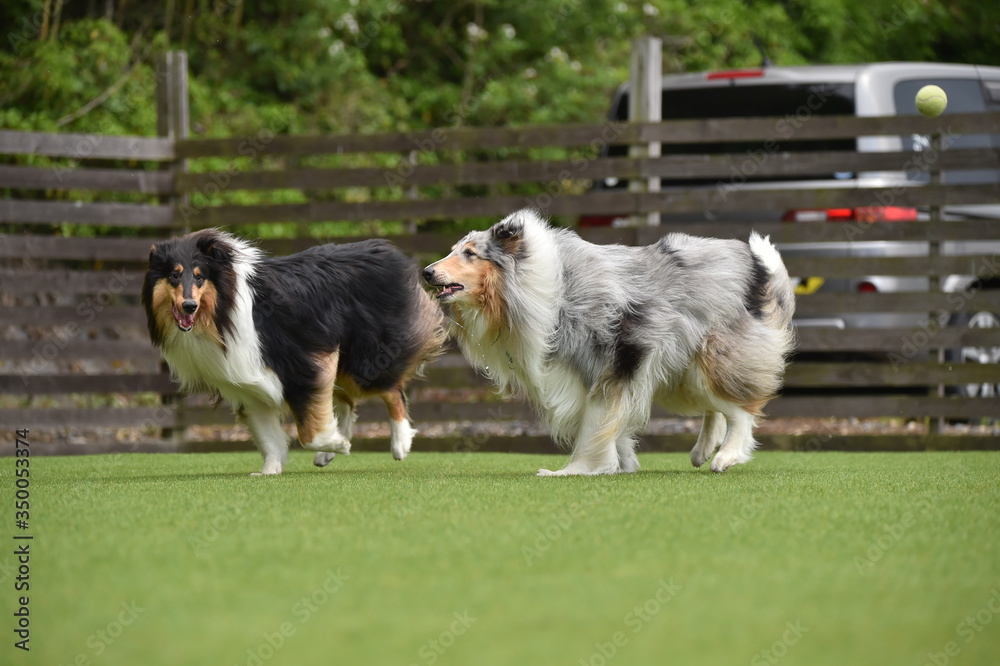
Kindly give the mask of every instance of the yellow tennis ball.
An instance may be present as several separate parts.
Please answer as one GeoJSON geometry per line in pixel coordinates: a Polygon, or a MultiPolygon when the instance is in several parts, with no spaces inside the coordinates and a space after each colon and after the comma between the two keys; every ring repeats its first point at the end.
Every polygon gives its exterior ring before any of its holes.
{"type": "Polygon", "coordinates": [[[935,117],[939,115],[946,109],[947,103],[947,95],[941,88],[935,85],[924,85],[917,93],[915,100],[917,110],[926,117],[935,117]]]}

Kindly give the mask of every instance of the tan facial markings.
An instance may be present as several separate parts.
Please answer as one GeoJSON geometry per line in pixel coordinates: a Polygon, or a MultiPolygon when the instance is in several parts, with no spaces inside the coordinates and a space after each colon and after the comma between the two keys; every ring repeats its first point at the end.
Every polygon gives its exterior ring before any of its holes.
{"type": "Polygon", "coordinates": [[[506,328],[506,306],[502,289],[503,275],[493,262],[482,259],[478,250],[472,242],[457,244],[451,254],[436,265],[442,283],[459,283],[465,288],[455,294],[451,301],[457,303],[470,303],[482,312],[491,323],[491,327],[500,330],[506,328]],[[471,251],[473,256],[466,254],[471,251]]]}
{"type": "Polygon", "coordinates": [[[472,243],[465,243],[454,246],[452,253],[438,263],[436,267],[443,280],[449,283],[457,283],[463,285],[464,289],[457,294],[457,300],[468,300],[477,297],[482,291],[486,280],[489,273],[493,272],[493,265],[489,262],[480,260],[475,247],[472,243]],[[474,253],[475,257],[466,256],[467,251],[474,253]]]}
{"type": "Polygon", "coordinates": [[[167,278],[161,278],[155,283],[152,295],[152,308],[156,318],[157,324],[160,330],[165,332],[175,327],[175,320],[171,311],[171,304],[174,300],[172,296],[173,289],[167,278]]]}

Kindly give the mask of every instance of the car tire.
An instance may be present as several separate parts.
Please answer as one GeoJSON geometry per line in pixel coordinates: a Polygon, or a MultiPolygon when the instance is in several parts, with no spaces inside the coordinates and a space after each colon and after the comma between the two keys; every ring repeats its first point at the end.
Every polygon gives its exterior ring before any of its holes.
{"type": "MultiPolygon", "coordinates": [[[[1000,347],[964,347],[947,351],[945,356],[946,360],[955,363],[1000,363],[1000,347]]],[[[1000,328],[1000,317],[996,313],[983,311],[975,313],[954,315],[949,322],[949,326],[972,328],[1000,328]]],[[[1000,383],[993,382],[989,383],[962,384],[949,388],[949,394],[970,398],[984,398],[1000,396],[1000,383]]]]}

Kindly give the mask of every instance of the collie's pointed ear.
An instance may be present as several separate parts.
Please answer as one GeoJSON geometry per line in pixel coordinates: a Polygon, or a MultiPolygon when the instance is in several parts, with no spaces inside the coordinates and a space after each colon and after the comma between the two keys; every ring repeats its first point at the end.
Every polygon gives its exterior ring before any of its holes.
{"type": "Polygon", "coordinates": [[[155,243],[151,245],[149,253],[149,259],[151,260],[157,255],[158,251],[158,247],[155,243]]]}
{"type": "Polygon", "coordinates": [[[196,246],[199,252],[213,259],[221,262],[225,262],[231,259],[232,253],[232,249],[225,235],[214,230],[207,230],[203,232],[200,232],[196,242],[196,246]]]}
{"type": "Polygon", "coordinates": [[[520,222],[512,220],[505,220],[493,226],[492,231],[494,238],[502,242],[520,238],[524,228],[520,222]]]}

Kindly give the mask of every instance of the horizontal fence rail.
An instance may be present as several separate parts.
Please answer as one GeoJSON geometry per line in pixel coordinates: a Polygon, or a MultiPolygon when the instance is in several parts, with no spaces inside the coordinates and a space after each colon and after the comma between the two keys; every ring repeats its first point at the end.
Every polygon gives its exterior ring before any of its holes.
{"type": "MultiPolygon", "coordinates": [[[[831,139],[844,139],[862,136],[895,136],[936,132],[948,134],[974,134],[995,132],[1000,120],[1000,113],[971,113],[967,114],[950,114],[933,119],[916,116],[857,117],[851,116],[816,116],[803,123],[794,123],[785,117],[695,120],[682,120],[659,123],[621,123],[609,121],[603,123],[537,127],[431,129],[423,131],[298,137],[276,136],[266,144],[268,154],[297,156],[351,153],[399,153],[414,150],[483,150],[505,148],[537,148],[555,146],[588,146],[596,142],[604,145],[657,142],[689,144],[699,143],[831,139]]],[[[204,157],[237,157],[247,154],[248,138],[226,139],[189,139],[179,141],[176,146],[177,157],[184,159],[204,157]]]]}
{"type": "MultiPolygon", "coordinates": [[[[405,183],[408,187],[443,184],[462,185],[539,182],[583,178],[594,180],[612,177],[623,179],[658,177],[666,179],[711,179],[730,180],[748,158],[746,154],[696,156],[687,155],[652,158],[612,157],[583,161],[579,159],[531,161],[524,160],[480,163],[414,165],[406,170],[405,183]]],[[[215,171],[178,174],[176,185],[178,193],[193,193],[224,184],[227,190],[319,189],[353,187],[387,187],[400,166],[390,167],[317,168],[237,172],[215,171]]],[[[771,177],[784,178],[822,175],[837,172],[896,171],[903,165],[916,160],[919,153],[907,152],[865,153],[828,151],[795,153],[779,152],[769,155],[767,160],[754,165],[753,178],[771,177]]],[[[957,149],[942,153],[933,164],[940,169],[988,169],[997,167],[1000,159],[994,149],[957,149]]],[[[4,174],[0,170],[0,186],[4,186],[4,174]]]]}
{"type": "Polygon", "coordinates": [[[59,134],[5,130],[0,130],[0,155],[33,155],[82,159],[97,159],[171,161],[176,159],[175,144],[171,139],[72,133],[59,134]]]}

